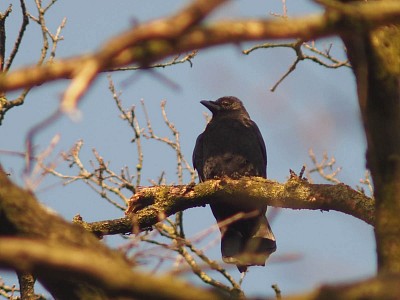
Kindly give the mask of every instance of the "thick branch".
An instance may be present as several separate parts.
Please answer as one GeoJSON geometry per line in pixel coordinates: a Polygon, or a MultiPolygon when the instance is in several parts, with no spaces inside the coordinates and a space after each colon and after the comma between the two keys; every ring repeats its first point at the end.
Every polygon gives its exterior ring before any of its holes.
{"type": "Polygon", "coordinates": [[[327,9],[326,14],[284,20],[280,19],[222,21],[207,25],[192,26],[199,22],[213,9],[224,1],[194,1],[193,6],[197,8],[197,14],[187,8],[172,17],[143,24],[128,31],[104,43],[103,47],[98,52],[84,56],[73,57],[68,59],[56,60],[51,64],[24,68],[5,74],[1,74],[0,81],[0,91],[7,91],[36,86],[53,80],[71,78],[82,73],[85,68],[89,70],[98,69],[99,72],[122,67],[135,63],[144,66],[171,55],[202,48],[224,44],[259,40],[297,38],[304,40],[314,39],[336,34],[353,33],[355,27],[373,28],[381,25],[400,22],[400,3],[396,1],[353,3],[327,9]]]}
{"type": "Polygon", "coordinates": [[[171,279],[160,279],[153,276],[140,275],[132,271],[133,263],[126,260],[122,253],[110,249],[103,244],[92,234],[86,231],[82,227],[71,224],[54,214],[47,211],[35,198],[31,193],[15,186],[0,168],[0,267],[13,268],[22,272],[32,272],[56,299],[108,299],[123,295],[127,299],[195,299],[195,291],[205,299],[219,299],[217,295],[171,279]],[[1,237],[13,235],[14,239],[1,237]],[[180,292],[185,288],[185,293],[180,292]]]}
{"type": "MultiPolygon", "coordinates": [[[[32,271],[38,274],[48,272],[58,277],[68,277],[72,276],[83,281],[89,281],[94,285],[102,286],[112,298],[123,297],[141,299],[228,299],[220,295],[216,294],[204,289],[197,288],[167,277],[157,277],[120,268],[113,260],[90,250],[60,245],[49,244],[43,241],[17,238],[0,238],[0,266],[19,270],[32,271]]],[[[321,299],[325,300],[366,299],[398,299],[400,295],[399,285],[400,279],[398,275],[383,275],[360,282],[347,284],[324,286],[308,294],[288,296],[284,299],[293,300],[316,300],[321,299]]]]}
{"type": "MultiPolygon", "coordinates": [[[[388,271],[400,273],[400,140],[400,25],[389,25],[369,31],[359,27],[352,38],[343,37],[357,82],[358,97],[368,146],[366,158],[373,179],[376,203],[376,219],[375,233],[377,245],[378,263],[379,273],[388,271]]],[[[387,1],[377,1],[385,3],[387,1]]]]}
{"type": "Polygon", "coordinates": [[[301,295],[296,295],[285,297],[286,300],[357,300],[355,299],[364,300],[391,300],[400,299],[400,276],[397,274],[385,274],[357,282],[324,286],[314,291],[301,295]]]}
{"type": "Polygon", "coordinates": [[[239,180],[226,179],[218,180],[212,180],[196,185],[172,186],[158,186],[142,188],[131,198],[131,204],[128,210],[128,216],[121,219],[90,223],[86,223],[78,219],[74,221],[83,225],[86,229],[95,233],[100,236],[109,234],[128,233],[143,230],[150,227],[161,220],[180,211],[199,206],[203,206],[214,201],[229,201],[229,205],[241,205],[245,203],[246,207],[257,207],[265,203],[271,206],[294,209],[333,210],[345,213],[360,219],[371,225],[374,223],[374,200],[358,192],[343,184],[334,185],[322,184],[311,184],[294,176],[284,184],[258,177],[252,178],[243,178],[239,180]]]}
{"type": "Polygon", "coordinates": [[[74,278],[84,282],[88,282],[94,286],[100,286],[107,293],[108,298],[125,297],[124,299],[184,299],[188,300],[195,299],[226,299],[223,296],[205,289],[198,288],[167,276],[161,277],[132,271],[128,265],[123,267],[111,257],[87,248],[73,247],[62,244],[49,243],[48,241],[17,238],[0,238],[0,266],[25,271],[29,271],[41,276],[48,276],[48,274],[56,278],[74,278]]]}
{"type": "Polygon", "coordinates": [[[36,280],[32,274],[23,272],[18,272],[18,278],[20,290],[21,299],[35,299],[34,286],[36,280]]]}

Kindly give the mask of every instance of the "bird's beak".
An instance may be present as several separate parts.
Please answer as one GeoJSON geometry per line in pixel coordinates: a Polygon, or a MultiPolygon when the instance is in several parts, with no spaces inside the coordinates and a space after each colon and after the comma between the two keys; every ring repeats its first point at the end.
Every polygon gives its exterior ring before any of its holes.
{"type": "Polygon", "coordinates": [[[218,106],[215,102],[215,101],[214,101],[203,100],[199,102],[206,107],[213,113],[220,110],[219,104],[218,106]]]}

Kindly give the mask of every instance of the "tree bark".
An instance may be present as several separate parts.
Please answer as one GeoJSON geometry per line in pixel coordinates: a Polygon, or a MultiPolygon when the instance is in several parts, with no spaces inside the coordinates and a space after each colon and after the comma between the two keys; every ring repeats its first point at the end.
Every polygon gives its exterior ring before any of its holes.
{"type": "MultiPolygon", "coordinates": [[[[85,56],[56,61],[54,64],[27,68],[0,76],[0,92],[34,86],[57,79],[73,77],[75,82],[85,79],[88,87],[100,71],[135,63],[145,66],[154,61],[179,52],[229,43],[270,38],[300,37],[306,40],[336,34],[341,34],[347,48],[357,82],[358,98],[368,145],[366,159],[374,181],[376,205],[375,217],[365,217],[370,224],[375,223],[375,230],[379,276],[377,282],[384,278],[390,287],[398,285],[400,269],[400,50],[399,3],[395,1],[370,1],[364,5],[364,1],[341,1],[351,3],[341,6],[336,1],[320,0],[326,7],[326,14],[291,21],[249,20],[222,22],[206,25],[200,23],[207,13],[224,1],[217,1],[208,5],[209,1],[196,1],[193,6],[196,10],[185,10],[162,22],[153,22],[128,31],[109,42],[98,52],[85,56]],[[97,69],[88,75],[82,71],[93,70],[93,63],[97,69]],[[385,12],[384,17],[378,11],[379,6],[385,12]],[[171,26],[176,21],[179,26],[171,26]],[[389,4],[380,6],[379,2],[389,4]],[[383,24],[395,24],[376,27],[383,24]],[[385,277],[389,273],[394,276],[385,277]]],[[[120,253],[110,250],[98,241],[95,236],[86,232],[82,227],[70,224],[43,208],[30,193],[14,186],[0,170],[0,235],[29,238],[55,248],[63,245],[70,250],[82,248],[108,259],[115,269],[128,273],[131,267],[120,253]]],[[[39,279],[57,299],[101,299],[108,298],[107,290],[95,280],[77,279],[74,273],[41,272],[40,265],[26,264],[22,258],[13,268],[22,271],[37,271],[39,279]]],[[[188,204],[181,201],[177,206],[165,206],[160,202],[144,197],[144,202],[130,208],[141,216],[143,223],[140,228],[152,225],[174,211],[167,207],[182,209],[188,204]]],[[[335,209],[330,206],[315,207],[312,200],[321,198],[321,193],[312,193],[301,184],[295,184],[282,192],[281,196],[287,196],[286,192],[297,192],[308,197],[308,204],[315,209],[335,209]]],[[[204,190],[210,194],[202,199],[202,205],[215,196],[215,191],[204,190]]],[[[357,298],[372,298],[372,293],[358,294],[357,298]]],[[[388,288],[388,297],[400,296],[388,288]]],[[[183,193],[181,198],[192,191],[178,190],[183,193]]],[[[138,291],[135,297],[143,297],[143,291],[138,291]]],[[[225,192],[232,193],[229,187],[222,187],[225,192]]],[[[166,198],[174,205],[176,198],[166,198]]],[[[260,196],[249,194],[255,200],[260,196]]],[[[365,288],[375,282],[366,282],[365,288]]]]}
{"type": "Polygon", "coordinates": [[[121,252],[110,249],[102,243],[92,234],[88,232],[81,226],[69,223],[57,215],[49,211],[36,200],[33,194],[14,185],[0,167],[0,267],[10,268],[22,273],[32,272],[36,277],[56,299],[120,299],[176,299],[226,299],[224,295],[206,289],[198,288],[171,278],[146,275],[140,272],[132,271],[133,263],[127,260],[121,252]]]}
{"type": "Polygon", "coordinates": [[[233,199],[240,201],[246,201],[246,205],[253,205],[254,209],[263,204],[276,207],[296,209],[305,209],[326,211],[333,210],[345,213],[360,219],[371,225],[374,225],[374,200],[357,191],[343,184],[332,185],[328,184],[311,184],[304,180],[297,177],[290,178],[286,183],[282,183],[258,177],[245,177],[238,180],[229,179],[211,180],[195,185],[163,186],[142,187],[131,199],[126,217],[118,219],[101,221],[90,223],[84,222],[80,216],[74,217],[74,223],[79,224],[89,231],[99,236],[143,231],[165,218],[183,210],[208,204],[214,201],[223,201],[227,198],[231,205],[233,199]]]}
{"type": "Polygon", "coordinates": [[[367,154],[367,167],[370,169],[374,184],[374,190],[376,202],[376,214],[375,231],[377,250],[378,268],[379,272],[400,272],[400,140],[400,27],[396,25],[388,25],[369,31],[365,31],[361,28],[352,35],[342,36],[347,48],[349,58],[352,64],[357,83],[358,98],[368,145],[367,154]]]}

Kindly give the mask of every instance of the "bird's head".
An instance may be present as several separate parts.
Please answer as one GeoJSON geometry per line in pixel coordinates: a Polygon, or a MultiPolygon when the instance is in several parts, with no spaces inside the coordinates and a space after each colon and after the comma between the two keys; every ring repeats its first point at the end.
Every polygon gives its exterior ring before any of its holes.
{"type": "Polygon", "coordinates": [[[207,107],[213,114],[214,115],[216,115],[235,112],[247,114],[247,112],[243,105],[243,104],[238,98],[231,96],[224,96],[226,97],[222,97],[215,101],[202,100],[200,103],[207,107]]]}

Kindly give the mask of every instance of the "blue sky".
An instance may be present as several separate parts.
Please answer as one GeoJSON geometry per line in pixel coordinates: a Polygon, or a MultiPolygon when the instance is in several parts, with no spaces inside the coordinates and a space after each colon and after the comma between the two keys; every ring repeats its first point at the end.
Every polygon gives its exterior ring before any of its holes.
{"type": "MultiPolygon", "coordinates": [[[[124,72],[111,74],[117,88],[121,93],[124,107],[136,106],[141,126],[145,125],[139,101],[144,100],[155,130],[160,135],[169,135],[161,117],[160,102],[166,99],[168,117],[179,131],[183,153],[190,160],[196,137],[205,127],[204,108],[198,101],[205,99],[213,100],[226,95],[236,96],[242,100],[251,116],[258,124],[266,142],[268,157],[268,177],[281,182],[285,181],[291,168],[298,172],[304,164],[312,166],[307,152],[311,147],[320,159],[324,151],[336,158],[337,166],[343,168],[338,179],[354,188],[365,173],[365,143],[356,96],[355,81],[350,69],[330,70],[308,61],[300,63],[297,68],[272,94],[269,90],[295,59],[294,51],[287,49],[257,50],[246,57],[240,50],[250,48],[254,43],[231,45],[203,50],[194,58],[192,67],[185,63],[157,71],[180,87],[174,90],[153,74],[146,72],[134,75],[124,72]]],[[[355,218],[334,212],[280,210],[271,225],[277,238],[278,250],[265,268],[252,268],[243,283],[244,290],[250,295],[273,295],[271,284],[277,283],[284,294],[302,292],[327,282],[340,282],[372,275],[376,267],[373,228],[355,218]],[[299,255],[300,259],[290,262],[278,262],[279,258],[289,254],[299,255]]],[[[102,74],[86,94],[80,107],[82,118],[77,122],[65,117],[40,133],[34,141],[38,148],[44,150],[54,135],[59,134],[61,138],[54,155],[67,150],[78,140],[84,139],[82,158],[86,163],[93,158],[91,150],[95,147],[116,172],[125,166],[134,167],[137,161],[135,146],[131,143],[132,133],[122,120],[109,92],[106,74],[102,74]]],[[[67,57],[94,51],[112,36],[126,29],[134,22],[142,22],[170,14],[188,1],[175,1],[166,5],[165,1],[95,1],[65,1],[59,0],[47,15],[48,28],[54,32],[63,18],[68,18],[62,34],[65,40],[59,43],[57,57],[67,57]]],[[[0,150],[24,151],[24,142],[27,131],[55,110],[69,81],[65,80],[41,86],[32,90],[25,104],[8,112],[0,131],[0,150]]],[[[122,212],[112,207],[82,183],[46,188],[58,181],[51,177],[46,177],[38,189],[37,198],[69,220],[79,212],[87,222],[121,217],[122,212]]],[[[177,183],[174,153],[166,146],[153,141],[144,141],[145,153],[142,185],[150,185],[149,179],[156,179],[164,170],[167,183],[177,183]]],[[[270,12],[280,13],[282,9],[281,1],[233,1],[216,11],[210,19],[249,17],[270,17],[270,12]]],[[[37,26],[31,24],[27,31],[15,66],[36,62],[40,50],[41,36],[37,26]]],[[[196,208],[185,212],[185,225],[190,237],[212,225],[214,221],[209,208],[196,208]]],[[[23,159],[0,153],[0,161],[4,168],[11,173],[14,181],[22,184],[23,159]]],[[[292,1],[288,0],[289,15],[303,15],[320,11],[311,1],[292,1]]],[[[12,45],[20,24],[18,1],[12,1],[15,9],[6,24],[8,46],[12,45]]],[[[340,58],[345,54],[339,39],[327,39],[319,42],[321,49],[333,43],[333,50],[340,58]]],[[[218,245],[208,252],[213,259],[220,259],[218,245]]],[[[70,172],[65,164],[59,163],[59,170],[70,172]]],[[[3,12],[9,3],[2,2],[0,8],[3,12]]],[[[108,238],[111,244],[116,245],[116,238],[108,238]]],[[[238,278],[239,274],[232,268],[231,272],[238,278]]],[[[34,13],[33,4],[29,3],[29,9],[34,13]]],[[[315,182],[323,181],[314,175],[315,182]]]]}

